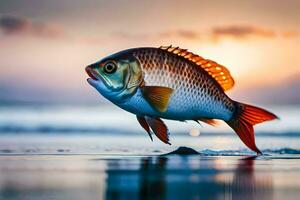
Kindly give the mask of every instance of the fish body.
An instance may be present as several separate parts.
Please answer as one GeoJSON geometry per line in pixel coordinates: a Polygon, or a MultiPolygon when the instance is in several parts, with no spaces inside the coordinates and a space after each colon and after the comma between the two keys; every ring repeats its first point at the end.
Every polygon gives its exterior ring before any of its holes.
{"type": "Polygon", "coordinates": [[[155,86],[172,88],[173,91],[166,111],[162,112],[157,111],[147,102],[143,96],[140,88],[129,98],[125,101],[121,102],[116,102],[116,105],[134,114],[143,115],[155,116],[168,119],[179,120],[190,120],[197,119],[202,117],[228,120],[232,115],[234,107],[232,101],[224,92],[215,80],[211,78],[209,74],[203,69],[186,59],[178,59],[178,56],[170,52],[157,48],[137,48],[120,52],[114,56],[130,54],[136,58],[139,62],[143,73],[144,82],[146,86],[155,86]]]}
{"type": "Polygon", "coordinates": [[[160,118],[183,121],[192,120],[199,121],[203,121],[214,126],[216,119],[224,120],[234,129],[245,144],[251,149],[259,153],[260,152],[255,144],[253,128],[254,124],[277,118],[275,115],[265,110],[252,106],[236,102],[226,95],[225,91],[233,87],[234,81],[227,68],[213,61],[209,60],[180,48],[169,46],[170,47],[150,48],[135,48],[122,51],[107,57],[87,67],[86,70],[91,78],[87,81],[95,88],[106,98],[123,109],[136,115],[139,122],[152,139],[151,130],[165,143],[169,143],[169,132],[166,126],[160,118]]]}

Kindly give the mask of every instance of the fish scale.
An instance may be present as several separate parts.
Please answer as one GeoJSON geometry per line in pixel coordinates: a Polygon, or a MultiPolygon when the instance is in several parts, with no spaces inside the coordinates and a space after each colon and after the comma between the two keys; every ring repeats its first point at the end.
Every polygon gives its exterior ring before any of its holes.
{"type": "Polygon", "coordinates": [[[163,114],[165,117],[172,118],[168,113],[173,114],[172,109],[176,109],[177,113],[176,116],[182,118],[193,118],[195,119],[203,117],[208,118],[217,118],[227,120],[229,120],[233,113],[234,107],[232,102],[212,78],[203,70],[199,70],[199,66],[194,66],[192,63],[173,54],[159,49],[146,48],[132,53],[139,61],[144,72],[144,76],[145,84],[151,86],[160,86],[173,88],[174,91],[171,97],[168,110],[163,114]],[[229,106],[223,102],[228,102],[229,106]]]}

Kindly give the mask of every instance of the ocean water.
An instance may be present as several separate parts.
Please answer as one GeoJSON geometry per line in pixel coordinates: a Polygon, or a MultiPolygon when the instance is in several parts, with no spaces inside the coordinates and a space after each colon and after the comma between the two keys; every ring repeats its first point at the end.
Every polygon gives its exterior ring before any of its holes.
{"type": "MultiPolygon", "coordinates": [[[[163,144],[154,136],[154,142],[151,142],[149,137],[140,126],[136,120],[135,116],[120,109],[114,106],[101,105],[99,106],[5,106],[0,107],[0,152],[23,153],[29,152],[34,153],[105,153],[108,151],[116,153],[125,154],[151,155],[156,152],[160,153],[170,151],[180,146],[186,146],[191,147],[199,151],[203,151],[216,154],[221,153],[231,154],[232,153],[251,154],[251,151],[247,150],[233,131],[224,123],[220,121],[220,125],[216,127],[209,126],[204,124],[200,125],[194,122],[181,122],[165,120],[171,132],[170,139],[172,144],[171,146],[163,144]]],[[[300,107],[293,106],[266,107],[278,115],[281,119],[265,123],[255,126],[256,138],[256,142],[260,149],[267,153],[278,153],[282,152],[297,153],[300,151],[300,125],[299,121],[300,111],[300,107]]]]}
{"type": "MultiPolygon", "coordinates": [[[[21,106],[0,106],[0,133],[28,133],[36,132],[43,133],[94,133],[96,134],[111,133],[111,132],[125,134],[139,134],[142,130],[136,122],[135,116],[115,106],[104,104],[105,105],[93,106],[21,106]]],[[[255,126],[256,133],[259,135],[265,134],[276,135],[276,134],[294,136],[300,133],[300,122],[299,124],[300,106],[263,106],[267,109],[279,116],[280,120],[276,120],[255,126]]],[[[220,121],[220,126],[216,128],[204,124],[203,127],[194,122],[185,123],[181,122],[166,120],[166,122],[172,134],[180,134],[185,135],[192,129],[199,129],[201,133],[210,134],[232,134],[232,130],[230,128],[220,121]]]]}
{"type": "Polygon", "coordinates": [[[300,125],[299,120],[300,108],[288,106],[272,107],[267,108],[279,116],[280,120],[263,124],[255,127],[257,144],[264,154],[258,157],[252,152],[246,148],[232,130],[222,123],[218,127],[202,126],[192,122],[188,123],[170,121],[166,121],[171,133],[170,137],[172,145],[165,145],[154,137],[153,142],[138,124],[134,116],[118,108],[107,106],[7,106],[0,108],[0,199],[132,199],[298,199],[300,192],[300,125]],[[195,155],[165,155],[181,147],[190,147],[201,154],[195,155]]]}

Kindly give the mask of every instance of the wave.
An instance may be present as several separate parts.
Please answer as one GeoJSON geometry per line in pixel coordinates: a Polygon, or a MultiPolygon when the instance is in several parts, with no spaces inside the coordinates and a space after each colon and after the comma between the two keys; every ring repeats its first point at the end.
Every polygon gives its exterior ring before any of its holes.
{"type": "MultiPolygon", "coordinates": [[[[160,150],[154,150],[150,152],[143,152],[148,156],[171,156],[175,155],[180,156],[213,156],[246,156],[250,156],[256,158],[268,158],[272,159],[281,158],[288,159],[286,158],[293,159],[300,159],[299,154],[300,156],[300,149],[287,148],[271,149],[262,149],[263,156],[256,157],[256,153],[246,149],[240,150],[212,150],[208,149],[197,151],[192,148],[186,147],[180,147],[172,152],[161,154],[157,154],[161,152],[160,150]],[[281,157],[286,156],[288,157],[281,157]],[[296,156],[298,157],[291,157],[296,156]]],[[[35,154],[49,154],[49,148],[47,152],[45,149],[35,148],[30,148],[18,149],[4,148],[0,149],[0,154],[28,154],[26,155],[35,154]]],[[[70,154],[74,155],[89,154],[83,150],[84,153],[74,151],[74,149],[70,148],[64,148],[60,147],[51,149],[51,154],[70,154]]],[[[130,150],[123,151],[125,149],[121,150],[109,151],[110,153],[114,152],[114,156],[117,152],[117,154],[126,156],[126,152],[130,152],[130,150]]],[[[106,151],[104,151],[105,155],[108,155],[106,151]]],[[[141,156],[139,153],[137,156],[141,156]]],[[[130,155],[133,156],[132,152],[130,155]]],[[[91,153],[94,154],[96,153],[91,153]]]]}
{"type": "Polygon", "coordinates": [[[64,126],[66,127],[46,126],[29,127],[19,126],[3,126],[1,127],[0,128],[0,133],[9,133],[13,134],[20,133],[42,133],[46,134],[57,133],[63,134],[82,133],[99,133],[103,134],[108,133],[125,134],[130,134],[135,133],[135,131],[131,131],[114,128],[106,127],[101,128],[85,127],[72,127],[64,126]]]}
{"type": "MultiPolygon", "coordinates": [[[[241,150],[217,150],[219,151],[214,150],[206,149],[207,150],[199,151],[199,154],[207,156],[236,156],[251,155],[255,155],[257,154],[247,149],[241,150]]],[[[286,148],[280,148],[278,149],[263,149],[261,150],[264,156],[275,155],[296,155],[300,154],[300,149],[286,148]]]]}
{"type": "MultiPolygon", "coordinates": [[[[55,134],[76,134],[80,133],[101,134],[113,133],[116,134],[129,134],[136,135],[141,133],[137,128],[133,129],[128,129],[109,127],[97,127],[75,126],[77,127],[71,126],[58,126],[52,125],[32,126],[8,125],[2,125],[0,128],[0,133],[10,134],[27,133],[32,133],[55,134]]],[[[280,132],[276,133],[270,132],[257,132],[256,135],[259,136],[282,137],[300,137],[300,131],[292,131],[288,132],[280,132]]],[[[217,136],[232,135],[232,132],[208,132],[203,131],[201,136],[217,136]]],[[[173,131],[172,130],[172,134],[177,135],[187,134],[188,129],[187,132],[173,131]]]]}

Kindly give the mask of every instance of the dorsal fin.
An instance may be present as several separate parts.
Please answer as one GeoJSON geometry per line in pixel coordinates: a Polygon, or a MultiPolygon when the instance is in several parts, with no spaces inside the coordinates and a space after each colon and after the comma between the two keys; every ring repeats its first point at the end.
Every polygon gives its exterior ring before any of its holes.
{"type": "Polygon", "coordinates": [[[229,70],[225,67],[213,61],[208,59],[204,59],[204,58],[198,55],[194,54],[186,49],[182,49],[178,47],[174,47],[170,46],[162,46],[158,48],[169,52],[184,58],[194,63],[206,71],[210,76],[216,80],[224,91],[231,89],[234,85],[234,80],[230,74],[229,70]]]}

